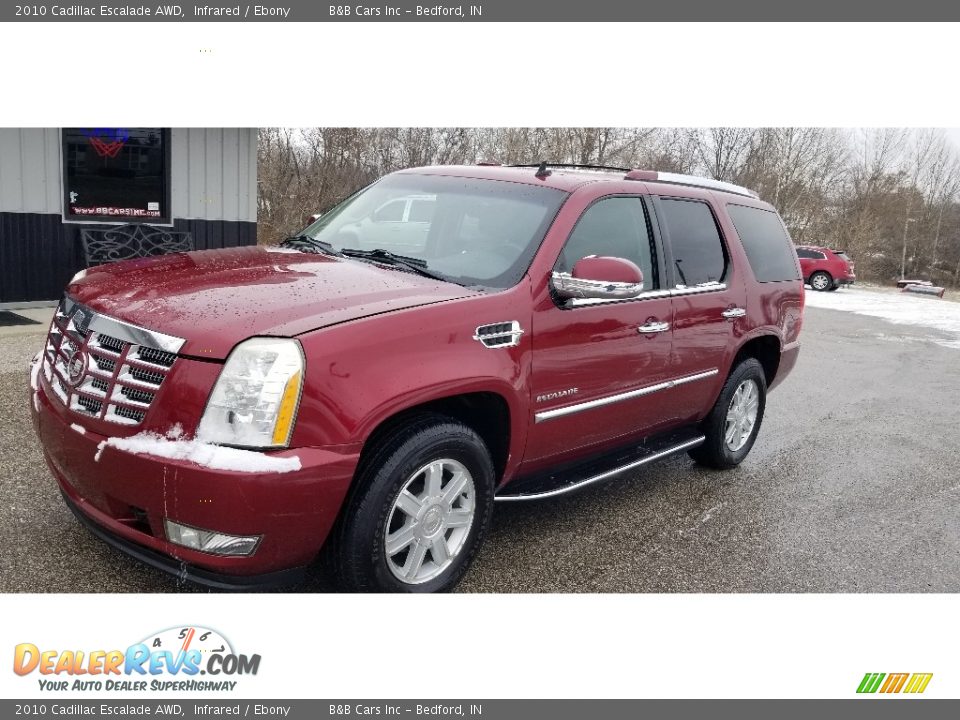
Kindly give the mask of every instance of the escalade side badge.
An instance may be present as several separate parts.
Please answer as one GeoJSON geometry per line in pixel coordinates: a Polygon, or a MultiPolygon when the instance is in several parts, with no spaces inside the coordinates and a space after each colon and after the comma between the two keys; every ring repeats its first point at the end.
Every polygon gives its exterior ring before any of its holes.
{"type": "Polygon", "coordinates": [[[484,346],[491,349],[517,346],[524,331],[522,330],[518,321],[508,321],[484,325],[477,327],[473,339],[480,341],[484,346]]]}

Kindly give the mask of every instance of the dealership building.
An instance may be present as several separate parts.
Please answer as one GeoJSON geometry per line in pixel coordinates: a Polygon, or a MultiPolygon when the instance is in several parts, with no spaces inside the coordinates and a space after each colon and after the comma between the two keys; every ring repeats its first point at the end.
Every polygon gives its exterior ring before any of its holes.
{"type": "Polygon", "coordinates": [[[0,306],[28,305],[58,299],[67,281],[80,269],[109,261],[189,249],[198,250],[256,244],[257,174],[257,129],[121,128],[0,128],[0,306]]]}

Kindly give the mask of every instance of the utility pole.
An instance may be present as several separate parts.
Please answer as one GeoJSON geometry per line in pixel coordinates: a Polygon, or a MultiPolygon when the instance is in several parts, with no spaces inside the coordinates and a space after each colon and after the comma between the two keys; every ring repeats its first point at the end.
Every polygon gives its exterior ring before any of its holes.
{"type": "Polygon", "coordinates": [[[943,201],[940,206],[935,236],[934,238],[930,269],[930,280],[934,281],[934,275],[936,268],[938,247],[942,223],[943,213],[945,201],[943,201]]]}
{"type": "Polygon", "coordinates": [[[910,210],[910,205],[908,204],[904,222],[901,267],[900,278],[901,280],[905,279],[905,267],[907,247],[907,238],[908,228],[910,220],[909,216],[910,210]]]}
{"type": "Polygon", "coordinates": [[[906,279],[905,269],[907,249],[908,232],[909,224],[916,221],[918,218],[910,218],[910,212],[912,203],[908,202],[904,223],[902,253],[900,272],[901,279],[906,279]]]}

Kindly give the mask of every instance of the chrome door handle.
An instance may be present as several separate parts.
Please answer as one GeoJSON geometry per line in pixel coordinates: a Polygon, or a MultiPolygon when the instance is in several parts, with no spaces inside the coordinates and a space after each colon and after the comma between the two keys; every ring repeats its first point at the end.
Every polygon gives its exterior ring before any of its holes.
{"type": "Polygon", "coordinates": [[[649,334],[665,332],[670,329],[670,323],[664,322],[658,322],[652,321],[638,327],[638,334],[649,334]]]}
{"type": "Polygon", "coordinates": [[[746,315],[746,310],[742,308],[737,307],[733,307],[722,312],[722,316],[727,319],[731,319],[743,317],[746,315]]]}

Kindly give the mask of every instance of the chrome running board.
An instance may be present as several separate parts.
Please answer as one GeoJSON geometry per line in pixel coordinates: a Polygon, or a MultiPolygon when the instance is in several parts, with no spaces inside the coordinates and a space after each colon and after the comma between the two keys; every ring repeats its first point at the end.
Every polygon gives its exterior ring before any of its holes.
{"type": "Polygon", "coordinates": [[[540,500],[565,494],[608,479],[650,463],[701,445],[706,437],[699,433],[686,432],[670,434],[659,441],[637,447],[598,459],[570,466],[565,469],[544,473],[510,482],[494,499],[498,502],[508,502],[540,500]]]}

